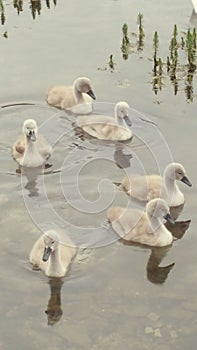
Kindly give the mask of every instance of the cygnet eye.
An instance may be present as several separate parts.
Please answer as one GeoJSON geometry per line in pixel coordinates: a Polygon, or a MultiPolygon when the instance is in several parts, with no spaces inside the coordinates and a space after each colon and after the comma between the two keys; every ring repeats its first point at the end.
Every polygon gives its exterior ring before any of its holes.
{"type": "Polygon", "coordinates": [[[53,244],[56,242],[54,241],[50,242],[53,244]]]}

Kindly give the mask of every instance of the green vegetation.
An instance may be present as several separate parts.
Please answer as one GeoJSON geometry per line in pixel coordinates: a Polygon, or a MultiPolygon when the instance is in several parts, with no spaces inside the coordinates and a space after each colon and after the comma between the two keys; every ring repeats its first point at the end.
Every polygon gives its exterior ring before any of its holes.
{"type": "Polygon", "coordinates": [[[138,50],[142,50],[144,45],[144,39],[145,35],[143,27],[143,21],[142,23],[143,18],[143,14],[139,13],[138,16],[138,25],[139,23],[138,32],[138,50]]]}
{"type": "Polygon", "coordinates": [[[138,16],[137,20],[138,24],[138,33],[131,33],[129,36],[128,25],[125,23],[123,24],[122,29],[122,43],[121,47],[122,55],[123,59],[127,60],[129,58],[129,54],[132,53],[135,48],[136,48],[138,52],[143,50],[145,33],[144,31],[143,24],[143,14],[139,13],[138,16]],[[132,36],[138,39],[136,41],[135,43],[132,43],[132,36]]]}
{"type": "MultiPolygon", "coordinates": [[[[168,77],[173,88],[175,96],[179,90],[179,84],[183,81],[185,85],[184,88],[188,102],[193,100],[193,78],[196,73],[196,53],[197,45],[196,41],[197,39],[196,28],[190,29],[180,35],[176,24],[175,23],[169,43],[169,51],[165,57],[161,58],[159,54],[159,34],[156,30],[153,36],[153,55],[151,61],[153,62],[152,75],[152,87],[155,94],[162,90],[166,83],[168,77]]],[[[137,18],[138,28],[135,33],[130,33],[127,22],[122,25],[122,36],[121,51],[123,59],[126,60],[134,54],[138,54],[141,52],[140,58],[142,58],[144,54],[143,49],[144,51],[145,32],[143,24],[143,14],[139,13],[137,18]],[[135,38],[135,42],[133,42],[133,38],[135,38]]],[[[114,70],[113,56],[111,55],[110,61],[108,63],[111,70],[114,70]]]]}
{"type": "Polygon", "coordinates": [[[121,52],[122,50],[122,55],[124,59],[128,59],[129,54],[130,42],[128,35],[128,25],[125,23],[122,27],[122,35],[123,33],[122,41],[121,52]]]}
{"type": "Polygon", "coordinates": [[[115,64],[113,59],[113,55],[111,54],[109,58],[109,60],[108,64],[111,71],[114,71],[115,69],[115,64]]]}
{"type": "Polygon", "coordinates": [[[4,1],[0,0],[0,9],[1,19],[1,23],[3,26],[6,20],[4,8],[3,2],[4,1]]]}
{"type": "MultiPolygon", "coordinates": [[[[42,5],[44,1],[40,0],[30,0],[29,3],[29,8],[31,12],[33,19],[37,18],[36,17],[36,14],[39,15],[41,14],[41,3],[42,5]]],[[[23,10],[23,4],[26,3],[26,0],[13,0],[13,6],[17,11],[18,16],[23,10]]],[[[1,20],[1,24],[4,25],[6,20],[4,7],[3,0],[0,0],[0,10],[1,20]]],[[[57,0],[45,0],[45,5],[46,3],[47,8],[50,8],[52,1],[55,7],[56,3],[57,5],[57,0]]]]}

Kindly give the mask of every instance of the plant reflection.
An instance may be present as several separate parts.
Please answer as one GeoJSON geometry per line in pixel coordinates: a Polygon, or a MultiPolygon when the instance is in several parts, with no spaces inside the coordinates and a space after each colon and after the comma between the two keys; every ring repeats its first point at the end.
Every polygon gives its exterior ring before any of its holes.
{"type": "Polygon", "coordinates": [[[193,79],[196,69],[196,28],[191,29],[193,30],[188,29],[184,36],[178,37],[178,32],[177,27],[175,24],[170,42],[169,51],[169,55],[167,56],[166,63],[162,62],[161,58],[157,58],[159,42],[158,35],[156,31],[155,33],[153,42],[154,44],[153,67],[153,82],[152,80],[153,91],[157,94],[159,89],[161,91],[163,87],[162,79],[164,78],[163,73],[163,67],[165,63],[167,73],[173,86],[174,90],[174,95],[177,95],[179,88],[178,81],[185,81],[185,89],[184,89],[187,100],[193,102],[193,79]],[[181,62],[180,57],[186,57],[187,61],[185,62],[181,62]],[[180,55],[180,50],[182,51],[180,55]],[[185,54],[183,56],[182,52],[185,54]]]}
{"type": "Polygon", "coordinates": [[[48,321],[48,325],[53,325],[59,321],[60,320],[63,313],[61,307],[61,289],[64,282],[63,281],[61,278],[51,278],[49,279],[50,293],[50,297],[48,303],[47,308],[45,312],[47,315],[48,321]]]}
{"type": "Polygon", "coordinates": [[[23,0],[13,0],[13,4],[14,8],[18,9],[17,10],[17,12],[19,15],[21,11],[22,13],[23,9],[23,0]]]}
{"type": "Polygon", "coordinates": [[[4,1],[0,0],[0,7],[1,19],[1,23],[3,26],[6,20],[4,8],[3,2],[4,1]]]}
{"type": "Polygon", "coordinates": [[[130,54],[136,51],[132,49],[134,49],[136,48],[138,53],[141,51],[143,51],[144,45],[144,40],[145,34],[143,26],[143,14],[139,13],[138,16],[137,20],[138,24],[138,33],[132,33],[132,36],[136,38],[138,38],[137,39],[136,43],[131,43],[131,39],[128,31],[128,27],[127,23],[124,23],[122,27],[122,37],[121,50],[123,59],[126,60],[128,59],[129,55],[130,54]]]}
{"type": "MultiPolygon", "coordinates": [[[[165,266],[160,266],[161,263],[164,258],[170,250],[172,246],[167,246],[165,247],[152,247],[151,249],[151,253],[146,266],[146,275],[148,280],[152,283],[157,284],[161,284],[165,283],[170,272],[175,264],[175,262],[172,263],[165,266]]],[[[191,220],[186,220],[188,221],[178,221],[173,224],[167,223],[165,224],[168,229],[169,230],[170,230],[172,234],[175,239],[181,239],[184,235],[187,229],[189,228],[191,220]]],[[[123,240],[125,239],[120,239],[121,242],[125,245],[137,246],[141,246],[143,245],[123,240]]]]}
{"type": "Polygon", "coordinates": [[[41,12],[41,1],[39,0],[31,0],[30,5],[31,10],[33,19],[37,18],[36,17],[36,12],[39,16],[41,12]]]}
{"type": "MultiPolygon", "coordinates": [[[[41,13],[42,6],[41,5],[41,0],[30,0],[30,5],[29,7],[31,11],[33,19],[37,18],[36,17],[36,15],[40,15],[41,13]]],[[[13,6],[17,11],[18,16],[23,10],[24,1],[22,0],[13,0],[13,6]]],[[[3,8],[3,4],[2,0],[0,0],[1,21],[2,24],[6,23],[5,22],[5,13],[3,8]]],[[[51,2],[52,0],[45,0],[46,6],[49,10],[51,7],[51,2]]],[[[55,7],[57,3],[57,0],[53,0],[53,3],[55,7]]]]}

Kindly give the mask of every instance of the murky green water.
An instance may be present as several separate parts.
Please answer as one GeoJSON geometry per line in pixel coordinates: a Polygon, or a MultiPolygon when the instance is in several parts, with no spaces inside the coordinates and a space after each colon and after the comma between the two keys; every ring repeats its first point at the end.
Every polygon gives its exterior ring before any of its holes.
{"type": "MultiPolygon", "coordinates": [[[[164,57],[168,51],[170,37],[175,22],[180,31],[186,31],[189,26],[192,7],[189,1],[138,1],[132,0],[71,2],[58,0],[55,7],[53,2],[42,1],[40,15],[36,12],[34,20],[29,2],[25,2],[19,16],[11,1],[3,1],[7,21],[0,28],[1,106],[18,102],[33,102],[31,106],[13,106],[0,109],[1,128],[0,133],[1,187],[0,200],[1,204],[0,295],[0,349],[60,349],[76,350],[81,349],[106,350],[127,349],[144,350],[195,349],[197,329],[196,316],[197,306],[196,219],[195,215],[196,195],[196,164],[194,160],[196,145],[196,78],[193,83],[193,102],[188,102],[184,87],[184,81],[180,81],[178,93],[175,97],[169,78],[165,76],[163,90],[156,95],[152,90],[152,42],[154,31],[158,30],[160,41],[160,55],[164,57]],[[184,236],[173,243],[172,248],[154,249],[124,244],[116,240],[106,225],[105,218],[106,199],[110,198],[112,191],[111,182],[119,182],[130,166],[143,171],[143,166],[147,172],[158,171],[157,160],[161,171],[172,153],[174,159],[184,165],[193,184],[192,189],[180,184],[187,200],[178,221],[192,220],[185,228],[183,223],[177,224],[175,234],[184,236]],[[28,185],[28,178],[15,174],[17,166],[11,157],[10,147],[21,132],[22,122],[27,118],[35,118],[50,141],[55,142],[59,133],[61,138],[55,145],[51,161],[54,171],[63,167],[62,179],[59,173],[45,175],[44,182],[47,196],[56,213],[68,223],[73,239],[79,239],[80,232],[88,233],[85,239],[98,246],[101,241],[102,247],[91,250],[85,259],[80,255],[72,265],[68,275],[62,281],[50,280],[40,272],[31,270],[28,260],[29,253],[34,242],[40,234],[39,228],[30,217],[26,207],[30,207],[34,220],[35,208],[42,208],[39,220],[45,219],[48,208],[42,192],[43,177],[37,175],[35,183],[28,185]],[[113,114],[113,103],[124,99],[136,110],[151,118],[158,126],[170,149],[170,153],[154,125],[133,118],[134,139],[121,150],[112,144],[106,144],[95,140],[83,141],[76,135],[72,127],[73,117],[60,113],[45,103],[45,94],[48,87],[56,83],[71,83],[79,75],[86,75],[92,79],[97,99],[93,109],[113,114]],[[137,30],[136,18],[139,12],[144,14],[145,45],[142,52],[130,54],[127,62],[121,58],[121,25],[126,22],[132,32],[137,30]],[[76,174],[77,166],[81,167],[79,186],[85,202],[79,201],[72,171],[76,174]],[[106,66],[111,53],[114,57],[116,68],[115,72],[97,69],[106,66]],[[91,207],[104,201],[96,213],[90,214],[91,207]],[[100,184],[103,178],[110,178],[110,183],[100,184]],[[101,199],[99,203],[99,184],[101,188],[101,199]],[[84,202],[87,213],[81,211],[84,202]],[[63,197],[62,188],[67,196],[67,200],[63,197]],[[144,142],[152,148],[152,154],[144,142]],[[6,30],[8,38],[2,37],[6,30]],[[90,237],[90,232],[98,236],[90,237]],[[132,154],[133,158],[123,156],[132,154]],[[108,237],[106,247],[105,233],[108,237]]],[[[114,202],[124,204],[128,202],[127,196],[116,186],[114,202]]]]}

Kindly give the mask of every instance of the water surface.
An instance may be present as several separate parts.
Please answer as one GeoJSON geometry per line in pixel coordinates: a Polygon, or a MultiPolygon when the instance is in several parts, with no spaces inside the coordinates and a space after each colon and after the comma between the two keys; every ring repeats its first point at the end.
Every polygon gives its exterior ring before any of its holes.
{"type": "MultiPolygon", "coordinates": [[[[50,9],[42,2],[41,12],[33,18],[28,1],[19,16],[11,1],[5,1],[6,22],[1,28],[1,35],[7,30],[8,38],[0,37],[1,53],[1,106],[22,102],[34,104],[29,106],[10,106],[0,110],[1,125],[0,138],[1,178],[1,237],[0,270],[1,284],[0,349],[10,349],[39,349],[44,346],[48,349],[115,349],[156,350],[195,348],[197,327],[196,320],[197,301],[196,296],[197,283],[195,214],[196,194],[196,163],[192,159],[196,145],[196,80],[194,79],[194,101],[188,103],[182,83],[176,97],[167,78],[163,90],[156,95],[152,90],[152,40],[154,31],[158,29],[160,40],[160,54],[166,56],[174,23],[178,25],[180,31],[187,31],[192,10],[191,2],[179,1],[159,3],[155,0],[150,2],[133,0],[93,2],[88,0],[85,4],[76,0],[71,3],[66,1],[50,2],[50,9]],[[185,227],[182,223],[176,227],[181,238],[175,241],[172,246],[164,249],[152,249],[135,245],[126,245],[114,238],[105,221],[105,205],[95,214],[83,213],[71,172],[84,163],[80,176],[79,187],[86,204],[99,200],[98,184],[107,198],[115,191],[114,203],[128,204],[128,197],[114,183],[118,183],[126,172],[131,171],[131,166],[143,172],[162,171],[170,156],[184,165],[193,184],[192,189],[180,184],[187,201],[177,221],[191,220],[185,227]],[[42,176],[38,176],[33,186],[27,186],[28,178],[15,173],[17,165],[11,158],[10,147],[21,132],[22,123],[27,118],[35,118],[43,131],[55,145],[51,160],[53,171],[63,167],[62,180],[63,188],[72,200],[72,206],[64,199],[60,182],[60,173],[48,174],[43,178],[49,201],[60,218],[69,221],[74,235],[76,226],[83,230],[106,232],[114,242],[81,254],[72,265],[68,274],[62,281],[50,280],[38,271],[32,271],[28,261],[28,255],[34,242],[40,234],[39,228],[31,218],[24,203],[24,197],[31,205],[38,204],[42,209],[49,208],[42,200],[42,176]],[[45,96],[48,87],[56,83],[71,83],[79,75],[88,75],[93,82],[97,100],[94,108],[112,115],[114,102],[124,100],[158,125],[134,121],[135,136],[131,142],[125,144],[123,150],[115,145],[92,140],[82,141],[75,133],[72,127],[73,117],[46,105],[45,96]],[[145,44],[143,52],[130,55],[127,61],[122,60],[120,48],[122,23],[127,22],[131,31],[136,31],[136,21],[139,11],[144,14],[145,44]],[[116,62],[116,70],[113,74],[108,70],[100,71],[97,67],[106,66],[112,52],[116,62]],[[138,135],[143,124],[142,136],[146,139],[146,145],[138,135]],[[62,137],[55,143],[59,131],[62,137]],[[102,186],[102,178],[109,180],[102,186]],[[122,154],[133,155],[125,159],[122,154]],[[157,129],[157,137],[152,137],[157,129]],[[57,121],[55,130],[52,124],[57,121]],[[167,141],[168,149],[163,140],[167,141]]],[[[99,242],[97,236],[92,243],[99,242]]],[[[86,210],[92,209],[91,204],[86,210]]]]}

